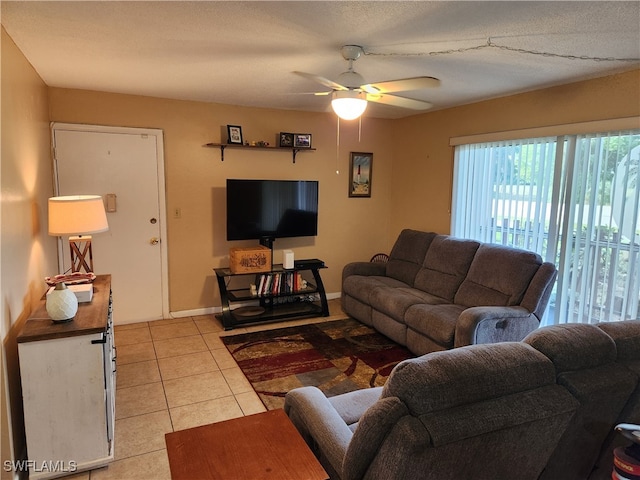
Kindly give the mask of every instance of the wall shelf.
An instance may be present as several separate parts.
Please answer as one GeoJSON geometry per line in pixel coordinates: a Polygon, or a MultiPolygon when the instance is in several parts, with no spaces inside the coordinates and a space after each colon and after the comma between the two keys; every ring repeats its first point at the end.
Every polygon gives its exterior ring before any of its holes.
{"type": "Polygon", "coordinates": [[[208,143],[204,146],[212,148],[219,148],[221,153],[221,161],[224,161],[224,152],[225,148],[243,149],[260,150],[284,151],[288,151],[292,152],[292,160],[295,164],[297,153],[301,151],[315,151],[315,148],[303,148],[289,147],[267,146],[257,146],[234,144],[208,143]]]}

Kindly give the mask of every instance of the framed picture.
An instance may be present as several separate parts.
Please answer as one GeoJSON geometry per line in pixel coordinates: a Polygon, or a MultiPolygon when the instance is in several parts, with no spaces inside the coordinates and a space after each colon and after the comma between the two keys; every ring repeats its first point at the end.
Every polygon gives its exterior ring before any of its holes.
{"type": "Polygon", "coordinates": [[[231,125],[227,125],[228,141],[227,143],[232,144],[238,144],[242,145],[243,143],[242,129],[241,126],[231,125]]]}
{"type": "Polygon", "coordinates": [[[350,157],[350,169],[349,192],[349,197],[371,197],[371,186],[373,153],[351,152],[350,157]]]}
{"type": "Polygon", "coordinates": [[[310,134],[303,134],[298,133],[294,134],[294,142],[293,146],[296,148],[311,148],[311,141],[312,135],[310,134]]]}
{"type": "Polygon", "coordinates": [[[282,147],[293,147],[294,145],[294,134],[292,133],[280,132],[279,137],[279,146],[282,147]]]}

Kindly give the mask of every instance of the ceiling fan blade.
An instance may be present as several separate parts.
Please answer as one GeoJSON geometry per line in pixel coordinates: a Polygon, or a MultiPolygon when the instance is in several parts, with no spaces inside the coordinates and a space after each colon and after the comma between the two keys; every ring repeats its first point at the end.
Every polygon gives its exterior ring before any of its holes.
{"type": "Polygon", "coordinates": [[[367,92],[372,94],[393,93],[391,92],[407,91],[438,87],[440,84],[440,80],[433,77],[423,76],[421,77],[416,77],[363,85],[360,87],[367,92]]]}
{"type": "Polygon", "coordinates": [[[286,94],[289,95],[310,95],[321,96],[325,96],[329,95],[333,93],[333,89],[332,91],[320,92],[290,92],[286,94]]]}
{"type": "Polygon", "coordinates": [[[366,97],[367,101],[404,108],[416,110],[426,110],[432,108],[433,104],[425,101],[412,99],[391,95],[371,94],[367,94],[366,97]]]}
{"type": "Polygon", "coordinates": [[[334,90],[347,90],[349,89],[339,84],[321,76],[304,72],[294,71],[293,73],[299,75],[308,79],[314,81],[334,90]]]}

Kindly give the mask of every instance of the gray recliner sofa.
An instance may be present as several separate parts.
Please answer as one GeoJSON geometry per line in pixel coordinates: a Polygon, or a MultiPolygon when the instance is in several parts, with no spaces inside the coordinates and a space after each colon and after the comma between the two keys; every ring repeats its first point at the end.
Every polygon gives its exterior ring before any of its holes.
{"type": "Polygon", "coordinates": [[[550,360],[530,346],[512,341],[497,344],[472,346],[434,353],[402,362],[393,370],[385,386],[326,398],[316,387],[302,387],[288,392],[285,401],[285,410],[333,480],[475,479],[484,480],[515,478],[536,480],[579,404],[566,389],[556,385],[554,367],[550,360]]]}
{"type": "Polygon", "coordinates": [[[372,327],[418,355],[467,345],[521,340],[538,326],[546,308],[558,271],[552,263],[544,262],[538,254],[523,250],[427,232],[406,229],[401,232],[390,253],[388,263],[354,262],[344,266],[342,277],[342,307],[345,313],[372,327]]]}
{"type": "Polygon", "coordinates": [[[411,479],[438,480],[469,478],[480,480],[515,478],[521,480],[611,478],[611,447],[622,440],[612,432],[617,423],[637,423],[640,371],[636,369],[640,342],[640,321],[629,321],[606,325],[565,324],[538,329],[522,341],[470,346],[432,353],[399,363],[383,387],[360,390],[328,398],[314,386],[290,390],[285,399],[285,410],[333,480],[411,479]]]}
{"type": "MultiPolygon", "coordinates": [[[[640,379],[640,321],[627,321],[623,322],[600,323],[596,325],[612,338],[616,346],[616,362],[620,367],[627,368],[640,379]]],[[[610,480],[614,462],[614,449],[618,447],[625,447],[629,445],[628,440],[618,433],[609,431],[600,451],[599,458],[594,462],[591,474],[589,476],[589,480],[610,480]]],[[[624,407],[615,422],[616,424],[625,423],[640,425],[640,380],[635,386],[634,390],[627,400],[624,407]]]]}

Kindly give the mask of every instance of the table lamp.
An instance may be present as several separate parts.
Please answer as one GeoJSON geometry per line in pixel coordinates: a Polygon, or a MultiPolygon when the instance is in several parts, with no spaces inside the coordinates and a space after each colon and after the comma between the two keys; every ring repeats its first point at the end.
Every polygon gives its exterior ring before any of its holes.
{"type": "Polygon", "coordinates": [[[102,197],[98,195],[75,195],[73,196],[62,196],[49,198],[48,205],[49,235],[56,236],[69,236],[71,263],[72,272],[80,272],[83,267],[87,274],[93,271],[93,259],[91,241],[91,234],[103,232],[109,229],[102,197]]]}

